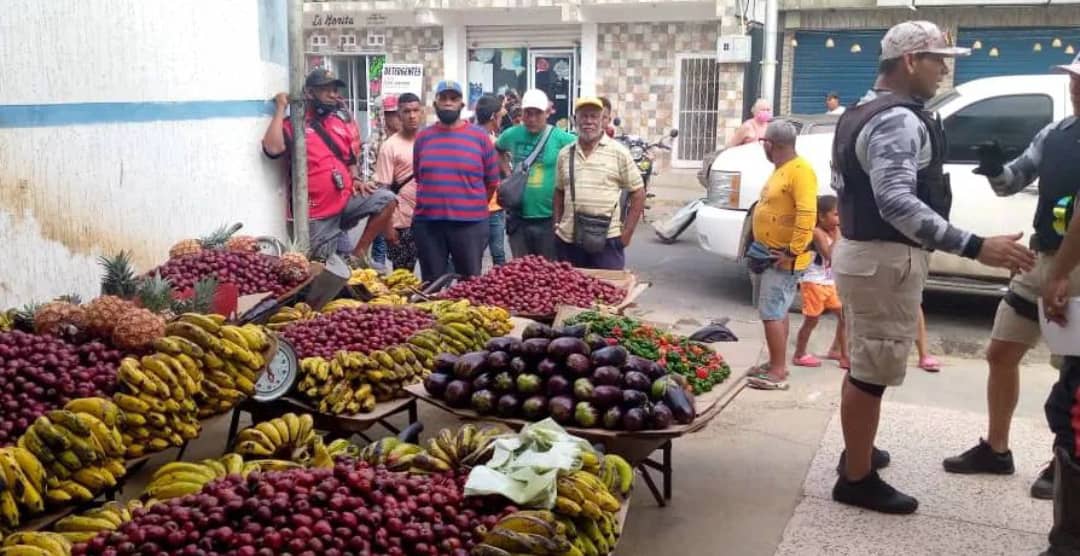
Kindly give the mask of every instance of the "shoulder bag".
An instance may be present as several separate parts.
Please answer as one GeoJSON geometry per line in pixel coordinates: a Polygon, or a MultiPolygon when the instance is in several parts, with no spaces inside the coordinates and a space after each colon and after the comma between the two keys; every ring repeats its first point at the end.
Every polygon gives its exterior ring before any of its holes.
{"type": "Polygon", "coordinates": [[[606,246],[610,227],[614,212],[618,207],[618,200],[611,213],[602,216],[583,214],[578,211],[576,204],[575,171],[576,143],[570,147],[569,179],[570,183],[571,205],[573,212],[573,243],[589,254],[597,254],[602,252],[606,246]]]}
{"type": "Polygon", "coordinates": [[[524,161],[511,171],[510,175],[501,181],[497,193],[499,204],[509,212],[520,212],[523,202],[524,193],[530,169],[542,152],[554,126],[548,125],[539,141],[530,154],[524,161]]]}

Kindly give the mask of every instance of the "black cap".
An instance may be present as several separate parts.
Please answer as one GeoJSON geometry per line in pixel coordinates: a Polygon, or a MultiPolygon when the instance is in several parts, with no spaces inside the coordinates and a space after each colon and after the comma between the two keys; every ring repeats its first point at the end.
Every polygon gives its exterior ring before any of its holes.
{"type": "Polygon", "coordinates": [[[329,85],[334,85],[338,87],[346,87],[346,83],[324,68],[317,68],[310,73],[305,80],[305,87],[319,87],[329,85]]]}

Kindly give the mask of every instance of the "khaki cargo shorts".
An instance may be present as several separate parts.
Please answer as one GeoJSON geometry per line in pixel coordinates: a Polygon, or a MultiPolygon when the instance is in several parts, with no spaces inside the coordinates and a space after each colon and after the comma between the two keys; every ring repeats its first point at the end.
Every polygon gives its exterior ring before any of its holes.
{"type": "Polygon", "coordinates": [[[877,241],[864,242],[841,239],[833,250],[832,264],[847,326],[851,366],[851,377],[867,383],[884,386],[897,386],[903,383],[910,352],[918,331],[918,321],[923,289],[928,273],[930,252],[901,243],[877,241]]]}
{"type": "MultiPolygon", "coordinates": [[[[991,339],[1022,344],[1033,348],[1041,339],[1040,324],[1021,315],[1010,305],[1003,300],[999,303],[992,328],[991,339]]],[[[1055,254],[1041,253],[1037,257],[1035,267],[1030,271],[1014,276],[1009,285],[1009,289],[1018,296],[1036,305],[1041,295],[1042,286],[1054,263],[1055,254]]],[[[1080,272],[1074,272],[1070,275],[1069,296],[1080,296],[1080,272]]]]}

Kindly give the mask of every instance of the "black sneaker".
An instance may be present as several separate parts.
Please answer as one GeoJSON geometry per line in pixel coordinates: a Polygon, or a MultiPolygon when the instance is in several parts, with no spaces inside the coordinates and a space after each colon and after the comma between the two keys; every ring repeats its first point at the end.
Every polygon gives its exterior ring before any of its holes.
{"type": "Polygon", "coordinates": [[[962,474],[990,474],[1009,475],[1015,472],[1011,451],[1000,453],[994,452],[990,445],[981,438],[978,445],[958,456],[945,459],[943,463],[944,469],[948,472],[962,474]]]}
{"type": "Polygon", "coordinates": [[[1030,494],[1033,498],[1045,500],[1052,500],[1054,493],[1054,462],[1051,460],[1041,472],[1030,488],[1030,494]]]}
{"type": "Polygon", "coordinates": [[[876,472],[872,472],[860,481],[850,482],[842,473],[833,489],[833,499],[838,502],[879,512],[891,514],[912,514],[918,509],[918,502],[915,498],[900,492],[882,480],[876,472]]]}
{"type": "MultiPolygon", "coordinates": [[[[891,461],[890,452],[874,447],[872,452],[871,465],[872,471],[876,471],[888,467],[891,461]]],[[[837,467],[837,473],[843,476],[846,464],[846,450],[841,453],[837,467]]]]}

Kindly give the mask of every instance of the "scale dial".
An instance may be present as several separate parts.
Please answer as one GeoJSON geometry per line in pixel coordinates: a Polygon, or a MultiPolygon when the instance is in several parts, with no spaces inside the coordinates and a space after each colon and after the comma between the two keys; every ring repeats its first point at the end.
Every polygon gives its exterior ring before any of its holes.
{"type": "Polygon", "coordinates": [[[265,402],[275,400],[285,395],[291,390],[297,379],[299,367],[295,350],[287,341],[279,337],[277,351],[271,359],[266,369],[259,378],[255,385],[255,392],[253,397],[256,401],[265,402]]]}

